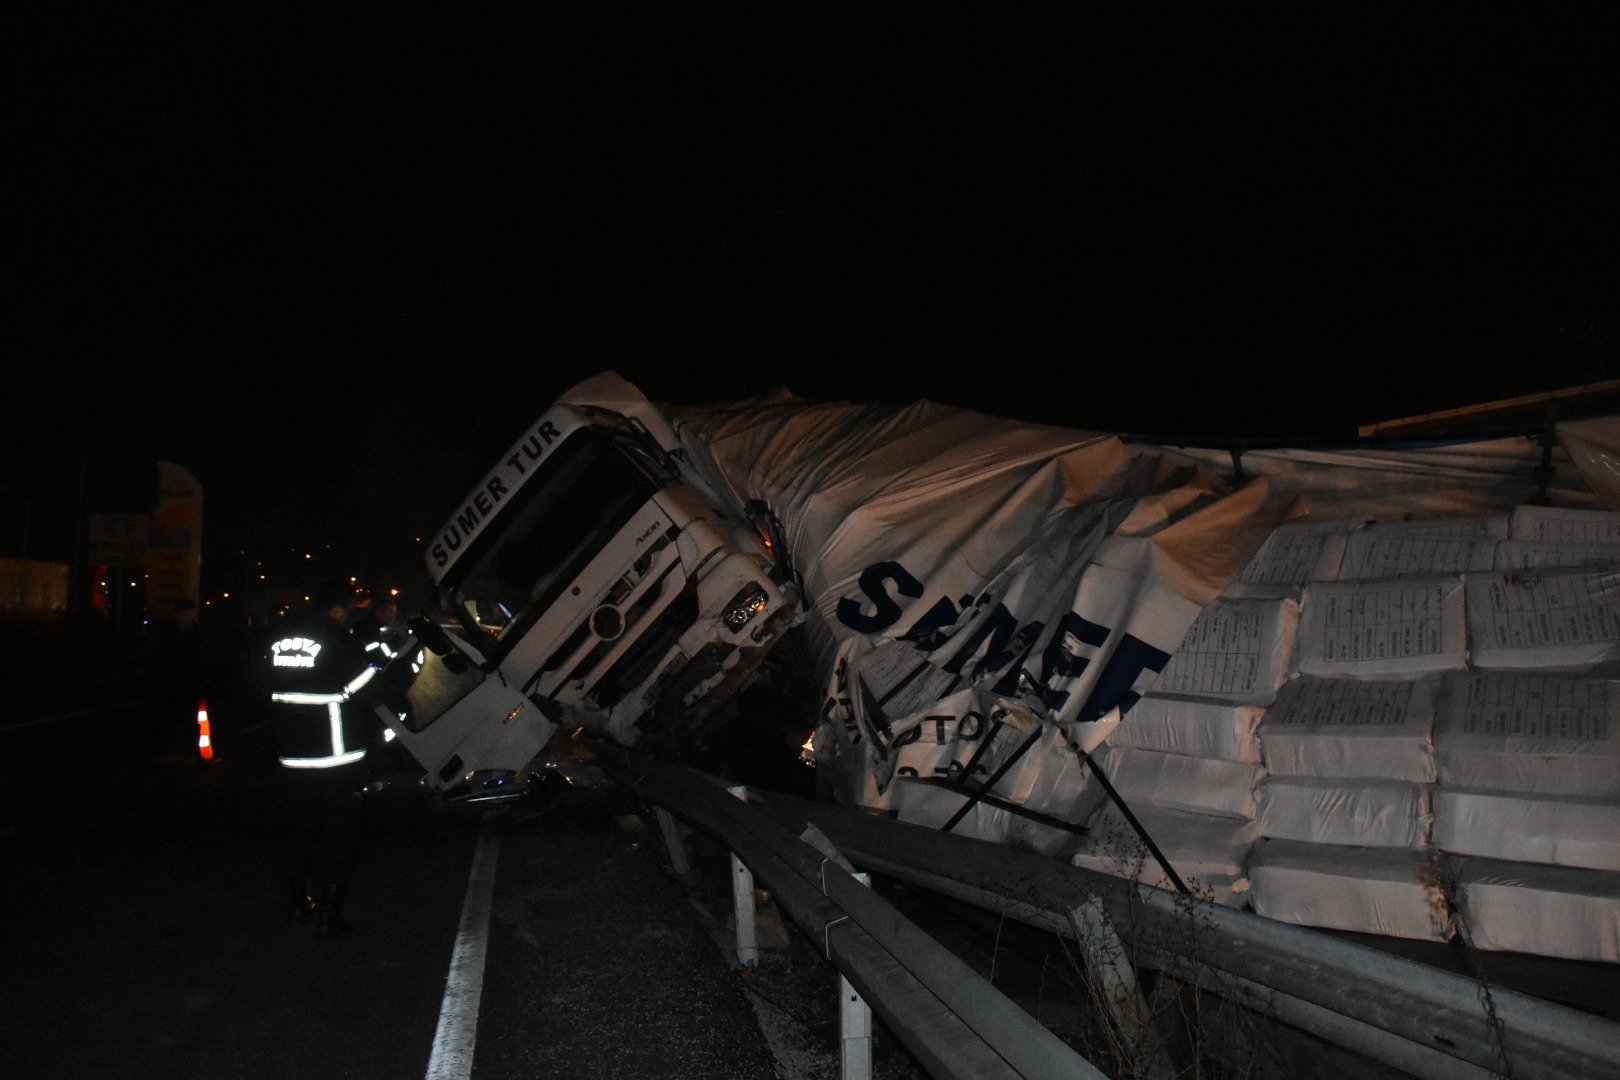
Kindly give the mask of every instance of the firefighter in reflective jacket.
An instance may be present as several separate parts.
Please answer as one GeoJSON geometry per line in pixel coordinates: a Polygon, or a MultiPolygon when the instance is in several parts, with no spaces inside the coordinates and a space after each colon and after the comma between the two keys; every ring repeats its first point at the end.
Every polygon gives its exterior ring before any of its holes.
{"type": "Polygon", "coordinates": [[[320,584],[311,595],[311,607],[276,631],[265,655],[275,747],[279,759],[287,849],[287,883],[292,914],[298,917],[314,916],[316,935],[326,937],[351,931],[342,910],[358,852],[363,825],[369,772],[366,757],[380,723],[371,712],[364,691],[377,672],[362,643],[347,628],[355,591],[345,582],[331,581],[320,584]]]}

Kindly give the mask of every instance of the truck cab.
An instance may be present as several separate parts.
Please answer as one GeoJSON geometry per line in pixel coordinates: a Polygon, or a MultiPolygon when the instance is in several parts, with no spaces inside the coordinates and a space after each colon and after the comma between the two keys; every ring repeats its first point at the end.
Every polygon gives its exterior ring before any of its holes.
{"type": "Polygon", "coordinates": [[[439,786],[477,786],[523,770],[558,727],[585,727],[631,746],[650,730],[677,740],[699,728],[748,683],[769,647],[801,617],[797,590],[752,525],[685,474],[677,437],[663,416],[630,384],[608,372],[575,388],[545,411],[497,462],[431,538],[424,553],[445,621],[419,630],[389,672],[401,695],[378,712],[439,786]]]}

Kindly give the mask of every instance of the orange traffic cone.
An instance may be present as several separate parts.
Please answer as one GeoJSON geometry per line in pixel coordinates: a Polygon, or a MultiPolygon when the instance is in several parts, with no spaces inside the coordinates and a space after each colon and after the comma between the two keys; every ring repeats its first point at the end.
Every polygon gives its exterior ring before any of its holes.
{"type": "Polygon", "coordinates": [[[198,751],[202,760],[211,761],[214,757],[211,735],[210,722],[205,699],[200,698],[197,709],[198,739],[198,751]]]}

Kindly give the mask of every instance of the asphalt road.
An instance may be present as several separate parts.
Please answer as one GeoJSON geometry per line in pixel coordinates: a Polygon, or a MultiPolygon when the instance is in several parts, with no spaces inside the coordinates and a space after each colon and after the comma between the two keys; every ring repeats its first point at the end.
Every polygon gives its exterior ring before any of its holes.
{"type": "MultiPolygon", "coordinates": [[[[837,1076],[836,973],[763,905],[761,966],[745,971],[730,953],[726,853],[690,837],[691,874],[677,877],[657,833],[601,774],[578,759],[564,763],[575,780],[495,812],[445,806],[422,795],[406,770],[371,800],[367,841],[348,909],[357,933],[327,940],[286,916],[273,814],[274,762],[250,701],[221,690],[210,704],[217,756],[206,764],[196,754],[193,721],[131,686],[69,687],[0,708],[0,756],[9,778],[0,805],[0,1075],[15,1080],[306,1076],[387,1080],[428,1075],[476,849],[490,847],[495,869],[470,1075],[478,1080],[542,1076],[818,1080],[837,1076]]],[[[879,1031],[876,1075],[891,1080],[923,1076],[903,1048],[879,1031]]]]}

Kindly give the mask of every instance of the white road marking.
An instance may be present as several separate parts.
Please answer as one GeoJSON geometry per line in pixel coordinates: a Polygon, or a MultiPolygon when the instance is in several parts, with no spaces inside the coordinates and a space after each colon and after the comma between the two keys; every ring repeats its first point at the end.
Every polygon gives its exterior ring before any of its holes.
{"type": "Polygon", "coordinates": [[[485,832],[480,837],[475,853],[431,1055],[425,1080],[468,1080],[471,1074],[499,840],[485,832]]]}

